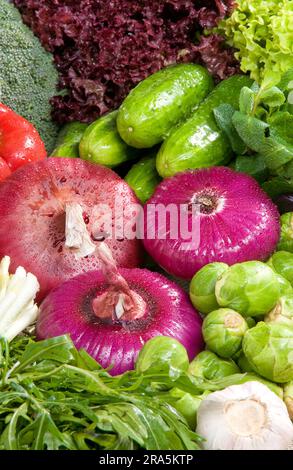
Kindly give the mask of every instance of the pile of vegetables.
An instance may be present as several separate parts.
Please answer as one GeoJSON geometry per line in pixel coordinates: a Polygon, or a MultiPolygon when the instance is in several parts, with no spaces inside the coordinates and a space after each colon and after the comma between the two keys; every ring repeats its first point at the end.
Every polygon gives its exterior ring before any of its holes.
{"type": "MultiPolygon", "coordinates": [[[[187,31],[195,17],[202,26],[213,27],[231,4],[216,1],[212,16],[207,8],[194,8],[194,2],[119,3],[83,2],[16,2],[28,22],[54,52],[69,92],[54,100],[59,121],[69,121],[60,132],[51,156],[46,158],[45,147],[35,127],[4,104],[0,104],[0,392],[0,449],[102,449],[195,450],[286,449],[293,444],[293,185],[292,99],[293,68],[289,25],[291,2],[238,2],[231,17],[223,20],[217,28],[235,48],[244,75],[234,74],[218,83],[204,66],[187,61],[214,40],[216,49],[225,38],[208,35],[192,48],[187,31]],[[104,21],[96,28],[96,36],[88,35],[96,18],[111,11],[124,48],[144,36],[143,70],[128,69],[131,76],[121,78],[119,49],[111,73],[103,65],[102,49],[95,49],[101,32],[115,33],[104,21]],[[164,64],[157,60],[155,51],[147,62],[149,42],[143,32],[155,10],[162,22],[148,27],[148,35],[159,26],[164,33],[160,41],[166,45],[164,64]],[[170,24],[175,37],[164,36],[170,24]],[[82,77],[76,72],[77,63],[85,71],[82,77]],[[78,44],[73,61],[69,51],[78,44]],[[122,30],[127,19],[127,40],[122,30]],[[131,3],[129,12],[121,9],[131,3]]],[[[123,65],[136,56],[137,49],[133,48],[123,65]]],[[[119,36],[108,42],[109,55],[119,36]]],[[[228,57],[231,49],[222,49],[222,57],[228,57]]],[[[231,75],[225,72],[219,65],[218,76],[231,75]]]]}
{"type": "MultiPolygon", "coordinates": [[[[142,374],[139,370],[114,379],[83,351],[76,351],[69,337],[64,336],[36,343],[31,339],[22,336],[9,345],[2,339],[0,343],[0,396],[1,406],[0,429],[0,449],[13,450],[54,450],[63,449],[76,450],[103,449],[128,450],[140,448],[151,449],[183,449],[197,450],[201,439],[188,426],[186,421],[174,406],[176,399],[170,396],[170,404],[165,398],[167,389],[180,382],[181,372],[188,367],[187,355],[179,343],[174,344],[174,354],[170,356],[168,349],[162,352],[162,367],[142,374]],[[183,363],[177,366],[176,355],[182,355],[183,363]]],[[[192,381],[185,377],[186,387],[192,388],[192,381]]],[[[140,367],[145,364],[142,359],[140,367]]]]}
{"type": "MultiPolygon", "coordinates": [[[[203,440],[194,430],[198,409],[198,428],[206,438],[205,447],[226,448],[227,442],[226,433],[229,433],[230,448],[236,448],[248,441],[252,447],[257,448],[264,444],[267,448],[286,449],[293,439],[293,428],[282,400],[259,381],[257,377],[237,374],[210,381],[192,374],[186,351],[177,341],[162,337],[156,337],[145,345],[136,362],[135,370],[114,378],[88,355],[84,350],[77,352],[68,336],[62,336],[36,343],[26,337],[20,337],[9,345],[3,338],[0,343],[0,361],[1,367],[0,398],[2,406],[0,421],[0,449],[13,450],[56,450],[60,449],[79,450],[100,449],[127,450],[143,448],[150,450],[197,450],[203,445],[203,440]],[[216,425],[220,422],[219,407],[214,404],[219,399],[224,403],[230,403],[242,417],[242,428],[235,424],[230,431],[225,422],[221,422],[221,429],[216,425]],[[250,409],[260,413],[255,421],[249,414],[250,409]],[[220,430],[222,438],[220,445],[217,434],[220,430]],[[268,420],[259,427],[259,421],[268,420]],[[247,428],[250,434],[246,438],[247,428]]],[[[227,419],[233,421],[233,410],[227,412],[227,419]]]]}
{"type": "MultiPolygon", "coordinates": [[[[292,305],[293,295],[292,284],[284,269],[281,274],[275,267],[271,261],[267,264],[255,261],[236,264],[230,267],[221,263],[207,265],[195,275],[190,286],[190,294],[193,305],[206,315],[203,324],[203,335],[207,348],[221,357],[240,360],[244,371],[252,370],[265,378],[278,383],[285,383],[293,380],[293,365],[291,359],[293,348],[293,318],[292,305]]],[[[291,257],[288,257],[287,268],[292,269],[291,257]]]]}

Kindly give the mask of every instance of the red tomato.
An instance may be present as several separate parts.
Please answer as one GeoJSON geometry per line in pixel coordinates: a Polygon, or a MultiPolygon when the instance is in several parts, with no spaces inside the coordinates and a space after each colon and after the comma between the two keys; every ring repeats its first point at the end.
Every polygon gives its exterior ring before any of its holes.
{"type": "Polygon", "coordinates": [[[0,103],[0,181],[9,175],[8,170],[13,171],[27,163],[44,159],[46,156],[46,152],[44,144],[34,126],[26,120],[4,105],[0,103]],[[7,167],[4,172],[4,167],[3,160],[7,167]]]}

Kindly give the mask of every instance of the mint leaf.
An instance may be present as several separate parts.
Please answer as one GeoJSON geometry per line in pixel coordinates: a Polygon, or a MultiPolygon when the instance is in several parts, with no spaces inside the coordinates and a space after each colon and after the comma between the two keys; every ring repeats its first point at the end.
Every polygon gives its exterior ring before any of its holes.
{"type": "Polygon", "coordinates": [[[232,121],[232,118],[235,112],[235,108],[228,104],[223,104],[218,107],[214,109],[214,114],[216,122],[219,127],[225,134],[229,140],[232,149],[235,153],[242,154],[246,152],[247,148],[245,144],[241,139],[236,131],[232,121]]]}
{"type": "Polygon", "coordinates": [[[293,153],[288,144],[279,137],[275,135],[276,136],[267,138],[260,152],[260,154],[264,157],[267,167],[273,172],[277,170],[285,165],[291,161],[293,157],[293,153]]]}
{"type": "Polygon", "coordinates": [[[275,177],[268,181],[263,184],[262,187],[267,194],[273,199],[280,195],[293,193],[293,178],[288,179],[284,177],[278,176],[279,177],[275,177]]]}
{"type": "Polygon", "coordinates": [[[293,179],[293,158],[286,166],[285,164],[284,171],[284,176],[286,176],[286,177],[291,179],[292,177],[293,179]]]}
{"type": "Polygon", "coordinates": [[[275,86],[270,88],[263,91],[260,96],[260,101],[271,108],[279,107],[283,105],[285,103],[286,99],[285,95],[284,94],[278,87],[275,86]]]}
{"type": "Polygon", "coordinates": [[[254,117],[246,115],[236,110],[232,118],[232,122],[238,134],[248,147],[256,152],[260,152],[265,142],[266,136],[266,130],[269,126],[268,124],[254,117]]]}
{"type": "Polygon", "coordinates": [[[293,137],[292,133],[293,123],[293,116],[287,112],[277,112],[270,118],[270,137],[267,138],[260,152],[263,156],[269,169],[280,174],[284,174],[284,166],[290,163],[293,159],[293,137]]]}
{"type": "Polygon", "coordinates": [[[270,136],[276,136],[281,138],[289,144],[293,146],[293,115],[287,111],[281,111],[273,114],[269,121],[270,127],[270,136]]]}
{"type": "Polygon", "coordinates": [[[240,112],[247,115],[251,114],[254,108],[255,100],[255,94],[251,89],[247,87],[243,87],[240,92],[239,105],[240,112]]]}
{"type": "Polygon", "coordinates": [[[248,174],[256,179],[260,183],[264,182],[269,176],[269,171],[266,165],[264,157],[261,155],[255,155],[251,156],[238,156],[235,161],[234,167],[236,171],[248,174]]]}

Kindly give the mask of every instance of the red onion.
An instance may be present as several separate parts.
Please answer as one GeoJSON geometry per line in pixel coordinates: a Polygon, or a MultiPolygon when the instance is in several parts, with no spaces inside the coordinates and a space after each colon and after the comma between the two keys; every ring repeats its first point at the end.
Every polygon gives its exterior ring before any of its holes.
{"type": "Polygon", "coordinates": [[[117,375],[133,368],[135,360],[144,343],[153,337],[160,335],[173,337],[183,344],[187,350],[190,360],[203,348],[203,342],[201,332],[201,318],[192,306],[186,293],[174,283],[161,275],[144,269],[119,269],[119,274],[127,283],[139,306],[136,310],[137,318],[125,320],[124,316],[109,318],[105,308],[95,309],[95,301],[101,301],[99,305],[110,306],[103,300],[111,288],[100,271],[91,272],[80,275],[60,286],[50,293],[41,305],[39,318],[37,324],[37,339],[42,339],[69,333],[77,348],[83,348],[105,368],[112,365],[111,374],[117,375]]]}
{"type": "Polygon", "coordinates": [[[171,274],[189,280],[200,268],[209,263],[217,261],[232,264],[249,260],[266,260],[274,250],[278,241],[280,232],[279,215],[276,207],[254,179],[246,174],[240,173],[225,167],[215,167],[207,169],[201,169],[180,173],[160,183],[155,193],[145,206],[145,235],[144,244],[146,249],[156,262],[171,274]],[[179,223],[175,220],[172,225],[168,217],[166,225],[164,217],[148,216],[152,207],[157,207],[158,203],[166,207],[170,204],[174,204],[179,214],[179,207],[182,203],[186,207],[189,230],[192,225],[192,219],[197,221],[195,228],[190,233],[194,235],[196,230],[199,237],[199,244],[192,240],[191,234],[184,241],[181,235],[174,239],[169,236],[170,230],[178,229],[179,223]],[[199,207],[200,211],[197,218],[193,218],[192,213],[193,207],[199,207]],[[154,237],[150,237],[152,230],[154,237]]]}
{"type": "MultiPolygon", "coordinates": [[[[99,260],[94,251],[96,245],[100,243],[100,236],[97,237],[99,221],[96,210],[98,204],[106,204],[112,211],[112,223],[115,224],[115,195],[124,209],[138,202],[133,192],[121,178],[109,169],[74,158],[50,158],[43,161],[27,165],[18,170],[0,185],[0,259],[5,255],[11,256],[13,270],[20,265],[37,276],[41,286],[40,298],[62,282],[82,272],[99,269],[100,265],[99,260]],[[84,231],[81,248],[77,248],[72,237],[80,235],[79,230],[84,231]]],[[[115,240],[114,236],[106,240],[118,265],[125,267],[135,267],[139,264],[141,251],[140,241],[133,239],[115,240]]]]}

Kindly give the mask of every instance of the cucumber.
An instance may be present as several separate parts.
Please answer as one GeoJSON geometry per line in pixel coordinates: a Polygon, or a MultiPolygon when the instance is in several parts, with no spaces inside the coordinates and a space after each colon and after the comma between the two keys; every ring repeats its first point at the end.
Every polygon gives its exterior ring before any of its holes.
{"type": "Polygon", "coordinates": [[[103,116],[90,125],[85,132],[81,140],[79,148],[80,157],[93,163],[100,164],[112,168],[119,165],[124,162],[138,156],[138,151],[130,147],[122,140],[117,131],[116,122],[118,111],[114,111],[103,116]]]}
{"type": "Polygon", "coordinates": [[[155,154],[150,156],[147,156],[141,159],[138,163],[134,164],[127,174],[125,180],[133,190],[140,201],[144,203],[151,197],[155,190],[161,179],[157,172],[156,167],[156,158],[155,154]]]}
{"type": "Polygon", "coordinates": [[[83,123],[77,122],[73,122],[65,125],[61,130],[58,136],[57,140],[56,147],[50,156],[57,157],[79,157],[79,144],[82,137],[88,125],[83,123]]]}
{"type": "Polygon", "coordinates": [[[120,135],[128,145],[138,148],[149,148],[163,141],[174,126],[183,119],[189,116],[195,108],[207,95],[213,86],[212,80],[206,69],[199,65],[193,64],[181,64],[168,67],[150,76],[136,86],[125,99],[119,110],[117,121],[117,125],[120,135]]]}
{"type": "Polygon", "coordinates": [[[168,177],[185,170],[190,169],[220,165],[224,165],[229,162],[232,155],[232,150],[227,137],[217,126],[213,113],[214,108],[223,103],[228,103],[238,109],[240,91],[243,86],[250,86],[253,81],[246,76],[237,75],[229,78],[221,82],[200,105],[186,122],[176,128],[162,145],[157,156],[157,169],[159,174],[163,177],[168,177]]]}

